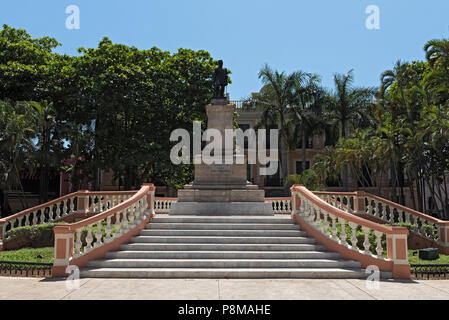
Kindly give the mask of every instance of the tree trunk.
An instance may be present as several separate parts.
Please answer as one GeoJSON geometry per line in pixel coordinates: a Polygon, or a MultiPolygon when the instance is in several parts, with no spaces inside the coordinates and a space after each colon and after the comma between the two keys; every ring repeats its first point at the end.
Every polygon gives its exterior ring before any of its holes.
{"type": "Polygon", "coordinates": [[[302,171],[304,172],[306,169],[306,138],[304,133],[303,132],[302,139],[302,160],[303,158],[302,165],[302,171]]]}
{"type": "MultiPolygon", "coordinates": [[[[343,167],[342,174],[342,180],[343,188],[344,192],[347,192],[349,188],[348,183],[349,178],[348,177],[348,165],[346,165],[343,167]]],[[[343,138],[347,138],[346,133],[346,121],[344,120],[342,120],[341,124],[342,126],[340,136],[340,138],[345,137],[343,138]]]]}

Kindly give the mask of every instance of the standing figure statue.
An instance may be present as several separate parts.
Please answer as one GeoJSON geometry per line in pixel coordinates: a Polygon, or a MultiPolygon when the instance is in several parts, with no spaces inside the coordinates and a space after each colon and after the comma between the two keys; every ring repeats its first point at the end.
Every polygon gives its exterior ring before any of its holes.
{"type": "Polygon", "coordinates": [[[225,88],[228,84],[228,70],[225,68],[223,68],[223,61],[219,59],[218,64],[220,65],[216,68],[214,73],[213,80],[215,91],[215,98],[224,98],[224,94],[225,88]]]}

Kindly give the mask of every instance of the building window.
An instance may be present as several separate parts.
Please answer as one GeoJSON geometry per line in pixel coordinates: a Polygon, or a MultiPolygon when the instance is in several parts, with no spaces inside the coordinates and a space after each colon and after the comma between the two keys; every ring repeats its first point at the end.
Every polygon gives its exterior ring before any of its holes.
{"type": "MultiPolygon", "coordinates": [[[[305,148],[308,149],[313,149],[313,136],[306,136],[306,144],[305,148]]],[[[302,138],[301,136],[298,142],[297,147],[298,149],[302,149],[302,138]]]]}
{"type": "MultiPolygon", "coordinates": [[[[241,124],[239,123],[238,125],[240,129],[244,132],[249,129],[250,129],[250,124],[241,124]]],[[[248,138],[245,137],[244,140],[244,149],[247,150],[248,148],[248,138]]]]}
{"type": "MultiPolygon", "coordinates": [[[[296,174],[298,174],[302,173],[303,169],[302,164],[304,163],[301,161],[296,161],[296,174]]],[[[306,161],[306,170],[309,169],[310,169],[310,161],[306,161]]]]}

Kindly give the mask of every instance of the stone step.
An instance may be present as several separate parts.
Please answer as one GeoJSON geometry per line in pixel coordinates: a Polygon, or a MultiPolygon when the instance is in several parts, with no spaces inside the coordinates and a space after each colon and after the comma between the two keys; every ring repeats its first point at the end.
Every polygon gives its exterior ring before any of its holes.
{"type": "Polygon", "coordinates": [[[211,223],[150,223],[146,225],[146,229],[172,229],[195,230],[299,230],[298,226],[294,224],[258,224],[254,223],[252,224],[222,223],[217,224],[211,223]]]}
{"type": "Polygon", "coordinates": [[[242,224],[246,223],[267,224],[295,224],[295,221],[289,217],[260,217],[255,216],[253,217],[231,216],[224,217],[198,216],[163,216],[159,215],[152,219],[151,218],[151,223],[235,223],[242,224]]]}
{"type": "Polygon", "coordinates": [[[367,275],[364,270],[357,268],[352,269],[350,268],[267,268],[263,269],[243,268],[216,268],[212,269],[206,268],[173,268],[169,269],[165,268],[85,268],[80,271],[82,277],[87,278],[188,278],[193,279],[197,278],[220,279],[232,278],[235,279],[265,279],[278,278],[289,279],[293,278],[314,279],[366,279],[367,275]]]}
{"type": "Polygon", "coordinates": [[[168,259],[164,260],[158,259],[107,259],[101,260],[90,261],[87,266],[91,268],[361,268],[360,262],[339,260],[319,259],[301,259],[281,260],[259,259],[168,259]]]}
{"type": "Polygon", "coordinates": [[[219,236],[256,237],[306,237],[306,231],[292,230],[201,230],[163,229],[145,229],[141,231],[140,235],[145,236],[219,236]]]}
{"type": "Polygon", "coordinates": [[[340,259],[340,254],[333,252],[307,251],[223,251],[218,251],[118,251],[108,252],[105,257],[107,259],[340,259]]]}
{"type": "Polygon", "coordinates": [[[225,244],[314,244],[315,240],[311,238],[301,237],[224,237],[202,236],[139,236],[131,238],[131,243],[181,243],[186,244],[190,243],[225,244]]]}
{"type": "Polygon", "coordinates": [[[325,251],[325,247],[320,245],[308,244],[203,244],[188,244],[182,243],[178,244],[156,243],[132,243],[120,246],[122,250],[157,251],[234,251],[325,251]]]}

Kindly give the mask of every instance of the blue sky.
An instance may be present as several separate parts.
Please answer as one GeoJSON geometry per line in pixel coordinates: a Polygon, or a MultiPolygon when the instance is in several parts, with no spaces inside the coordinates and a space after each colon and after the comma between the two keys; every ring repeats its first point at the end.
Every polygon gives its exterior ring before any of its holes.
{"type": "Polygon", "coordinates": [[[396,59],[408,60],[425,59],[423,47],[428,39],[449,37],[449,0],[443,0],[306,0],[135,0],[16,0],[2,2],[0,13],[0,23],[27,30],[34,37],[48,35],[55,38],[64,45],[57,51],[74,55],[78,47],[96,47],[99,41],[105,36],[118,43],[122,43],[144,49],[156,46],[164,50],[176,51],[179,47],[208,50],[214,58],[224,60],[226,66],[231,68],[233,83],[228,89],[233,100],[243,98],[260,89],[261,84],[257,76],[258,70],[266,63],[278,70],[289,72],[300,70],[321,74],[324,87],[332,88],[333,73],[345,73],[350,69],[354,69],[356,86],[378,86],[381,72],[392,67],[396,59]],[[364,26],[368,15],[364,12],[368,5],[377,5],[380,10],[380,30],[369,30],[364,26]],[[68,30],[64,24],[68,15],[64,12],[69,5],[77,5],[80,10],[80,30],[68,30]]]}

